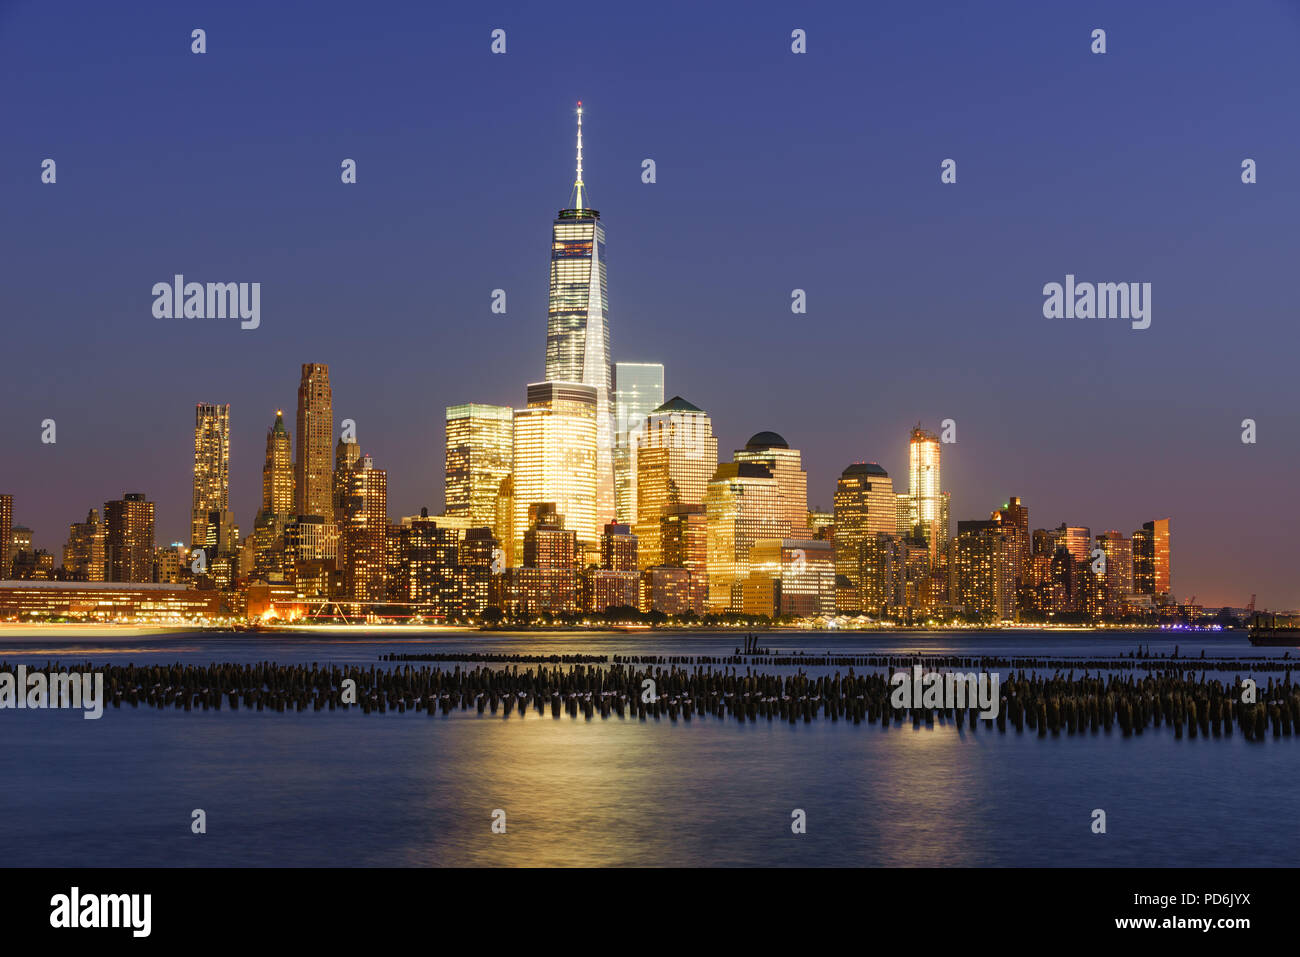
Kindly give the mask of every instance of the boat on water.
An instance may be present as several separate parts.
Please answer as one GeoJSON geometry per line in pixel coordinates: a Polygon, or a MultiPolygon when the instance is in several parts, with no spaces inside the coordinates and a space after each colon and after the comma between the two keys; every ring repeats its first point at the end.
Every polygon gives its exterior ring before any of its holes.
{"type": "Polygon", "coordinates": [[[1278,616],[1256,613],[1251,620],[1248,632],[1249,640],[1252,646],[1271,646],[1300,647],[1300,624],[1285,618],[1279,623],[1278,616]]]}

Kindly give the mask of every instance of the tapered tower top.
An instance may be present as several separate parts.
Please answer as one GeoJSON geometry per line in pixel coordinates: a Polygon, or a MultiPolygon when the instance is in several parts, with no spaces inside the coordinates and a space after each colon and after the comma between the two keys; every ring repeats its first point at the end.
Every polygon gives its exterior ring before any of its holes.
{"type": "Polygon", "coordinates": [[[582,123],[583,110],[582,103],[579,99],[577,106],[577,130],[576,175],[571,196],[570,207],[560,211],[560,219],[579,218],[599,218],[599,212],[586,206],[584,200],[589,202],[589,195],[584,198],[583,163],[582,123]]]}

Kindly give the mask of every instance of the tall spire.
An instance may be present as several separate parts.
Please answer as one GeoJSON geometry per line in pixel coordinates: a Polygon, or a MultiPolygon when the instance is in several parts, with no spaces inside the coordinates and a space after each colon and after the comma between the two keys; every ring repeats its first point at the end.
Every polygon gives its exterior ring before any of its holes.
{"type": "Polygon", "coordinates": [[[584,187],[583,178],[582,133],[582,103],[578,100],[577,109],[577,154],[576,177],[574,188],[574,209],[583,209],[583,191],[584,187]]]}

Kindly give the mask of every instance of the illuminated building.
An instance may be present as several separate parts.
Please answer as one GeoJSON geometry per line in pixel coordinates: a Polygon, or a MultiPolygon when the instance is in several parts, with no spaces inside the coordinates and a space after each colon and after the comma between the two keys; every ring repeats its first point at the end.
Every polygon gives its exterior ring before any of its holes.
{"type": "Polygon", "coordinates": [[[458,566],[456,572],[461,614],[466,617],[480,616],[489,603],[494,564],[498,567],[498,573],[504,571],[505,565],[499,542],[490,528],[478,527],[466,529],[461,538],[458,554],[458,566]]]}
{"type": "MultiPolygon", "coordinates": [[[[604,229],[598,211],[589,207],[584,193],[582,149],[582,104],[578,104],[577,173],[569,208],[562,209],[553,224],[548,314],[545,380],[554,383],[580,383],[592,389],[595,460],[592,465],[594,497],[590,522],[567,502],[560,507],[583,542],[594,542],[597,527],[615,518],[611,392],[613,388],[608,318],[609,311],[604,229]]],[[[524,511],[516,503],[516,532],[524,511]]],[[[516,494],[526,503],[523,491],[516,480],[516,494]]]]}
{"type": "Polygon", "coordinates": [[[69,618],[91,621],[138,622],[163,622],[181,619],[213,619],[220,613],[220,593],[212,590],[200,591],[170,584],[48,581],[28,582],[0,582],[0,618],[36,619],[69,618]]]}
{"type": "Polygon", "coordinates": [[[638,609],[640,602],[640,590],[642,574],[634,568],[630,570],[618,570],[606,568],[590,569],[584,577],[584,602],[585,610],[595,613],[601,613],[611,608],[625,608],[638,609]]]}
{"type": "Polygon", "coordinates": [[[347,499],[351,493],[353,472],[358,468],[361,456],[359,444],[353,439],[349,440],[340,437],[335,448],[334,467],[331,478],[331,503],[332,513],[325,518],[342,528],[347,522],[347,499]]]}
{"type": "Polygon", "coordinates": [[[106,580],[111,582],[146,583],[152,582],[155,523],[155,505],[141,493],[126,493],[121,500],[106,502],[104,508],[105,524],[106,580]]]}
{"type": "Polygon", "coordinates": [[[1075,526],[1068,526],[1063,523],[1055,530],[1055,539],[1058,545],[1065,548],[1076,562],[1091,563],[1092,537],[1090,531],[1087,527],[1075,526]]]}
{"type": "Polygon", "coordinates": [[[638,569],[638,540],[627,524],[610,523],[605,526],[601,542],[601,568],[618,571],[634,571],[638,569]]]}
{"type": "MultiPolygon", "coordinates": [[[[860,550],[863,542],[880,534],[893,534],[896,529],[896,501],[891,479],[885,469],[874,463],[854,463],[844,469],[838,481],[834,499],[834,535],[836,576],[844,580],[837,589],[836,607],[847,613],[866,611],[859,574],[862,561],[860,550]]],[[[880,605],[878,601],[874,613],[878,612],[880,605]]]]}
{"type": "Polygon", "coordinates": [[[1126,538],[1117,530],[1108,530],[1096,536],[1096,545],[1105,555],[1104,588],[1104,604],[1106,612],[1111,615],[1121,615],[1125,613],[1133,590],[1134,570],[1133,539],[1126,538]]]}
{"type": "Polygon", "coordinates": [[[765,465],[776,480],[780,502],[779,511],[784,537],[803,537],[808,535],[807,474],[802,468],[801,454],[798,450],[790,449],[785,439],[775,432],[763,431],[752,436],[744,448],[735,452],[732,459],[736,462],[765,465]]]}
{"type": "Polygon", "coordinates": [[[341,534],[344,551],[344,593],[349,600],[359,602],[383,601],[386,595],[387,547],[387,472],[374,467],[371,457],[364,455],[358,468],[351,473],[351,491],[347,501],[347,522],[341,534]]]}
{"type": "Polygon", "coordinates": [[[644,570],[641,574],[641,611],[653,611],[672,616],[681,616],[689,613],[702,614],[702,604],[697,598],[697,591],[693,586],[692,573],[681,567],[655,566],[644,570]]]}
{"type": "MultiPolygon", "coordinates": [[[[229,508],[229,404],[221,405],[197,404],[195,416],[192,511],[191,516],[192,532],[190,541],[191,547],[205,547],[210,536],[210,513],[227,513],[229,508]]],[[[231,524],[222,517],[217,524],[231,524]]]]}
{"type": "Polygon", "coordinates": [[[492,527],[495,521],[496,507],[502,484],[511,475],[513,459],[513,409],[509,407],[469,403],[446,407],[445,515],[468,518],[471,527],[492,527]]]}
{"type": "Polygon", "coordinates": [[[618,362],[614,367],[614,442],[613,457],[617,521],[633,525],[637,520],[637,492],[636,445],[649,414],[664,403],[664,368],[662,364],[618,362]]]}
{"type": "Polygon", "coordinates": [[[493,533],[499,544],[503,567],[509,567],[517,564],[516,541],[514,534],[514,480],[513,473],[502,481],[495,503],[494,520],[492,524],[493,533]]]}
{"type": "Polygon", "coordinates": [[[903,605],[905,557],[903,539],[886,532],[877,532],[860,540],[857,548],[858,560],[857,573],[854,577],[860,599],[860,612],[875,616],[882,617],[895,607],[903,605]]]}
{"type": "Polygon", "coordinates": [[[919,427],[912,430],[909,443],[909,488],[904,499],[900,494],[899,511],[896,532],[902,538],[918,538],[925,541],[930,548],[931,559],[934,563],[947,542],[949,533],[949,495],[941,490],[941,461],[940,440],[938,436],[919,427]]]}
{"type": "Polygon", "coordinates": [[[97,509],[90,509],[85,523],[72,523],[69,528],[69,538],[63,550],[63,565],[65,576],[71,581],[102,582],[106,578],[106,527],[97,509]]]}
{"type": "Polygon", "coordinates": [[[1170,518],[1145,522],[1141,530],[1135,531],[1132,537],[1134,565],[1134,592],[1153,596],[1159,604],[1167,604],[1171,597],[1170,552],[1170,518]]]}
{"type": "Polygon", "coordinates": [[[419,613],[425,617],[450,618],[461,614],[460,591],[457,570],[459,564],[460,530],[442,525],[435,519],[429,517],[425,508],[419,517],[403,519],[402,524],[396,527],[398,556],[396,582],[390,582],[393,597],[397,600],[416,604],[419,613]]]}
{"type": "Polygon", "coordinates": [[[275,422],[267,434],[263,474],[262,511],[279,515],[291,515],[294,510],[294,470],[290,437],[285,428],[281,409],[277,410],[275,422]]]}
{"type": "Polygon", "coordinates": [[[659,524],[662,552],[660,566],[682,568],[690,572],[690,608],[698,614],[703,614],[708,596],[707,551],[707,517],[705,505],[673,505],[665,508],[659,524]]]}
{"type": "Polygon", "coordinates": [[[990,521],[962,521],[958,523],[958,532],[954,544],[954,603],[969,613],[974,613],[986,620],[1000,620],[1001,597],[998,570],[1001,541],[999,522],[990,521]]]}
{"type": "Polygon", "coordinates": [[[717,468],[717,445],[709,415],[678,395],[651,411],[637,440],[634,456],[637,471],[636,492],[636,527],[640,566],[644,568],[667,563],[662,556],[660,519],[669,508],[703,504],[708,484],[717,468]]]}
{"type": "Polygon", "coordinates": [[[302,364],[298,396],[296,429],[295,490],[296,514],[301,515],[318,515],[329,521],[336,521],[332,497],[331,452],[333,448],[333,425],[332,394],[328,366],[323,364],[302,364]]]}
{"type": "Polygon", "coordinates": [[[0,576],[8,577],[12,561],[12,539],[13,505],[12,494],[0,494],[0,576]]]}
{"type": "Polygon", "coordinates": [[[179,584],[181,580],[182,557],[181,546],[173,545],[156,547],[154,558],[154,572],[153,579],[155,583],[164,584],[179,584]]]}
{"type": "Polygon", "coordinates": [[[294,470],[290,437],[284,426],[281,410],[277,410],[275,422],[268,430],[262,475],[262,505],[255,520],[251,543],[254,556],[251,573],[267,580],[279,577],[283,572],[283,544],[284,530],[294,513],[294,470]]]}
{"type": "Polygon", "coordinates": [[[1000,526],[1007,541],[1008,557],[1013,569],[1017,591],[1029,582],[1030,575],[1031,541],[1028,520],[1028,509],[1021,504],[1019,497],[1012,496],[1002,508],[993,513],[992,518],[1000,522],[1000,526]]]}
{"type": "Polygon", "coordinates": [[[834,525],[834,512],[825,512],[811,507],[807,514],[807,524],[815,539],[833,541],[834,525]]]}
{"type": "Polygon", "coordinates": [[[523,567],[561,569],[575,569],[583,567],[579,548],[576,533],[565,529],[564,517],[557,512],[554,503],[547,502],[531,505],[529,511],[529,526],[523,537],[523,567]]]}
{"type": "Polygon", "coordinates": [[[706,552],[709,587],[708,607],[710,611],[740,610],[741,598],[740,585],[750,576],[750,551],[755,541],[765,538],[783,538],[786,526],[777,481],[767,467],[758,463],[735,462],[720,464],[707,487],[705,500],[707,528],[706,552]]]}
{"type": "Polygon", "coordinates": [[[835,611],[835,577],[833,548],[829,542],[807,539],[772,539],[758,539],[751,548],[749,575],[745,584],[746,601],[742,610],[748,614],[762,614],[800,618],[813,618],[833,615],[835,611]],[[762,588],[750,589],[750,580],[770,579],[776,583],[771,607],[766,604],[767,589],[762,588]],[[756,604],[753,595],[758,595],[756,604]]]}
{"type": "Polygon", "coordinates": [[[550,502],[583,546],[595,550],[598,545],[596,496],[597,434],[597,394],[593,387],[577,383],[546,382],[528,385],[528,407],[514,411],[513,541],[520,544],[528,527],[531,506],[550,502]]]}

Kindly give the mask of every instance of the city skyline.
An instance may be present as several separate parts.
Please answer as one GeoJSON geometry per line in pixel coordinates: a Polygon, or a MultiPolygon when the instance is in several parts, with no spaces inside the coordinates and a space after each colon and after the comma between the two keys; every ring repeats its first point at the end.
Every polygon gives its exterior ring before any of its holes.
{"type": "MultiPolygon", "coordinates": [[[[41,95],[9,105],[14,142],[0,169],[9,209],[0,238],[16,279],[0,293],[10,350],[37,374],[10,395],[0,434],[6,452],[0,487],[16,496],[14,522],[35,528],[37,545],[58,554],[70,524],[129,490],[157,501],[159,541],[190,537],[191,404],[231,403],[230,508],[245,535],[258,508],[264,432],[276,409],[295,408],[285,370],[307,361],[334,367],[336,420],[355,419],[360,443],[392,476],[393,514],[441,510],[443,409],[464,401],[518,407],[523,383],[539,381],[538,326],[548,295],[536,237],[555,213],[555,182],[572,168],[572,143],[557,136],[580,95],[587,111],[586,170],[611,233],[612,358],[665,363],[666,390],[709,410],[721,449],[739,449],[758,430],[775,430],[801,449],[813,506],[829,510],[836,480],[848,462],[878,459],[901,486],[900,427],[955,418],[959,442],[942,450],[952,522],[983,519],[1016,491],[1043,523],[1134,530],[1157,514],[1177,518],[1176,592],[1210,604],[1300,606],[1292,568],[1297,519],[1283,506],[1298,455],[1286,364],[1294,338],[1277,291],[1295,252],[1292,194],[1278,188],[1296,135],[1275,122],[1296,69],[1266,49],[1251,56],[1265,76],[1241,69],[1242,35],[1207,17],[1188,19],[1171,36],[1162,13],[1103,5],[1113,52],[1090,61],[1079,23],[1026,5],[1002,23],[1004,44],[1032,35],[1039,46],[1013,63],[969,39],[973,12],[932,19],[910,11],[852,14],[834,34],[809,19],[810,54],[792,58],[785,39],[799,15],[769,7],[744,25],[708,11],[685,39],[652,27],[631,47],[595,52],[597,71],[544,58],[560,33],[539,15],[511,15],[511,54],[494,60],[484,50],[487,25],[461,11],[438,23],[456,38],[434,64],[423,47],[383,44],[392,64],[349,96],[309,45],[270,64],[226,34],[222,45],[247,69],[245,88],[190,75],[184,47],[175,54],[176,88],[144,97],[132,124],[73,112],[102,158],[90,156],[44,114],[72,88],[56,78],[41,95]],[[174,274],[263,281],[263,322],[257,330],[151,318],[146,293],[153,280],[174,274]],[[1040,287],[1068,274],[1153,280],[1156,318],[1147,331],[1042,318],[1040,287]],[[253,89],[274,85],[281,70],[294,70],[350,103],[380,106],[347,137],[307,102],[290,135],[275,131],[284,109],[258,109],[253,89]],[[429,73],[482,83],[474,105],[441,100],[438,132],[416,128],[383,85],[429,73]],[[209,116],[218,152],[160,165],[147,117],[175,114],[179,102],[209,116]],[[666,42],[690,63],[756,70],[756,91],[699,89],[698,76],[628,79],[666,42]],[[1099,116],[1124,151],[1080,154],[1068,122],[1031,130],[1011,116],[1099,116]],[[852,118],[817,101],[822,85],[877,90],[852,118]],[[926,74],[938,58],[976,79],[950,107],[951,88],[926,74]],[[1191,86],[1197,106],[1148,109],[1170,81],[1191,86]],[[864,66],[857,46],[883,28],[902,38],[864,66]],[[1224,117],[1213,143],[1188,135],[1206,110],[1224,117]],[[337,162],[355,154],[360,167],[355,193],[337,183],[337,162]],[[46,154],[60,159],[59,184],[43,187],[33,171],[46,154]],[[682,242],[682,209],[709,209],[691,242],[682,242]],[[1260,183],[1243,187],[1236,171],[1243,155],[1260,159],[1260,183]],[[938,162],[953,154],[961,166],[957,185],[941,187],[938,162]],[[808,290],[809,314],[790,315],[790,289],[808,290]],[[173,208],[212,228],[177,233],[173,208]],[[1240,443],[1241,420],[1259,420],[1259,445],[1240,443]],[[492,289],[509,291],[506,316],[489,312],[492,289]],[[44,418],[58,421],[58,444],[39,443],[44,418]],[[211,105],[232,94],[245,108],[238,117],[211,105]],[[658,161],[658,182],[641,182],[642,158],[658,161]],[[469,223],[466,234],[437,235],[436,222],[469,223]],[[1225,48],[1208,69],[1196,50],[1225,48]],[[490,135],[481,121],[484,101],[495,111],[490,135]],[[917,355],[918,328],[935,354],[917,355]],[[1159,71],[1140,51],[1160,48],[1159,71]]],[[[103,65],[111,55],[88,29],[27,50],[15,37],[53,35],[37,7],[8,8],[0,70],[21,89],[53,64],[103,65]]],[[[106,82],[134,84],[156,63],[171,27],[131,11],[120,27],[126,48],[153,51],[106,82]]],[[[1297,37],[1295,16],[1264,9],[1249,35],[1279,53],[1297,37]]],[[[275,13],[261,21],[273,42],[304,28],[275,13]]],[[[380,64],[379,45],[360,37],[359,59],[380,64]]],[[[306,25],[314,41],[329,41],[329,26],[306,25]]],[[[621,15],[597,13],[603,31],[621,15]]]]}

